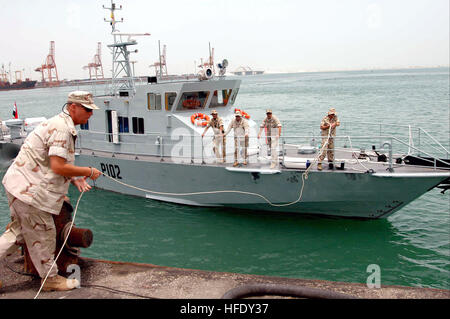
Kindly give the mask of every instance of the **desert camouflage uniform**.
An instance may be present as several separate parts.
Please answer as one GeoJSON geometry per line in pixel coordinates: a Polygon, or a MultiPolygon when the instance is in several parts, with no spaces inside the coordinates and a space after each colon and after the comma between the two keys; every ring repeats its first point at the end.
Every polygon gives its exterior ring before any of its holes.
{"type": "Polygon", "coordinates": [[[280,121],[279,120],[276,116],[272,115],[271,120],[267,117],[263,120],[260,126],[260,128],[265,128],[265,132],[266,134],[268,147],[270,150],[271,154],[272,164],[277,164],[278,160],[278,155],[279,151],[278,149],[279,143],[278,132],[278,128],[282,126],[280,121]]]}
{"type": "MultiPolygon", "coordinates": [[[[14,244],[7,240],[13,231],[19,241],[25,241],[33,263],[40,276],[45,277],[54,259],[56,230],[51,214],[59,214],[69,186],[70,179],[53,172],[50,167],[50,156],[58,156],[64,158],[70,164],[74,164],[75,156],[75,140],[77,134],[72,119],[68,114],[60,113],[60,114],[42,123],[26,138],[17,157],[6,173],[2,181],[7,193],[11,214],[12,228],[0,238],[0,258],[10,251],[14,244]]],[[[50,277],[56,275],[57,268],[53,267],[50,277]]]]}
{"type": "MultiPolygon", "coordinates": [[[[330,128],[324,130],[321,130],[322,140],[322,147],[327,142],[329,131],[329,129],[331,129],[331,134],[327,145],[322,152],[319,157],[319,162],[322,162],[325,157],[325,153],[327,155],[328,161],[329,162],[333,162],[334,160],[334,138],[333,138],[336,134],[336,128],[335,126],[332,130],[330,126],[330,128]]],[[[336,114],[331,120],[328,116],[326,116],[322,119],[321,126],[326,125],[330,125],[334,123],[339,124],[340,122],[336,114]]]]}
{"type": "Polygon", "coordinates": [[[249,143],[249,138],[248,136],[249,132],[249,128],[248,121],[242,117],[239,122],[233,119],[226,130],[225,135],[229,133],[232,128],[234,129],[234,141],[235,147],[234,158],[236,163],[238,156],[238,151],[239,147],[243,148],[244,152],[244,161],[247,161],[248,155],[247,151],[249,143]],[[243,136],[248,135],[245,137],[243,136]]]}
{"type": "Polygon", "coordinates": [[[224,162],[226,158],[226,137],[224,136],[220,136],[221,133],[225,133],[220,131],[220,127],[223,126],[223,122],[221,118],[217,115],[217,119],[212,118],[208,123],[207,128],[211,127],[213,129],[214,135],[213,141],[214,145],[214,153],[219,160],[220,156],[221,158],[219,150],[221,145],[222,145],[222,155],[224,162]]]}

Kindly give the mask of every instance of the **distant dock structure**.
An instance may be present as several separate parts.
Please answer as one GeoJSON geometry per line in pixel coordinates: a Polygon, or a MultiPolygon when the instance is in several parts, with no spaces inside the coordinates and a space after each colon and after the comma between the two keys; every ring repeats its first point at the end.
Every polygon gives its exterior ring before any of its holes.
{"type": "Polygon", "coordinates": [[[231,72],[232,74],[240,76],[257,75],[264,74],[264,71],[260,70],[253,70],[251,67],[247,66],[240,66],[240,67],[236,69],[237,70],[231,72]]]}

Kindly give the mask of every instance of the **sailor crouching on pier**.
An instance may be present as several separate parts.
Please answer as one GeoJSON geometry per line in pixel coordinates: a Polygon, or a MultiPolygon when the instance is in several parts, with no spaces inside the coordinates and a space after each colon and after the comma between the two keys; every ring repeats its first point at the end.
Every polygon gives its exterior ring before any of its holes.
{"type": "Polygon", "coordinates": [[[266,134],[268,146],[271,154],[271,164],[270,168],[275,168],[279,164],[278,160],[279,150],[278,148],[279,144],[279,139],[281,135],[281,130],[282,126],[280,121],[276,116],[272,115],[272,110],[267,108],[266,113],[266,117],[261,124],[259,133],[258,134],[258,140],[261,136],[262,130],[266,128],[266,134]]]}
{"type": "Polygon", "coordinates": [[[2,181],[7,195],[10,208],[11,222],[9,229],[0,237],[0,259],[18,249],[17,244],[26,244],[32,261],[42,280],[49,274],[43,287],[43,291],[57,290],[61,291],[73,289],[79,285],[76,279],[67,279],[59,275],[56,265],[50,270],[55,258],[56,240],[56,230],[52,214],[58,215],[69,188],[69,181],[77,187],[80,192],[87,191],[91,188],[86,179],[96,180],[102,173],[95,168],[75,166],[75,142],[77,135],[75,125],[85,124],[91,116],[94,109],[98,109],[92,99],[92,94],[84,91],[75,91],[68,95],[67,107],[59,114],[39,125],[25,140],[18,155],[7,171],[2,181]]]}
{"type": "Polygon", "coordinates": [[[213,140],[214,146],[214,152],[219,163],[223,162],[224,164],[226,161],[226,138],[223,134],[224,130],[223,120],[218,116],[218,112],[214,109],[211,113],[212,117],[208,123],[202,135],[202,139],[203,138],[208,129],[212,127],[214,134],[213,140]],[[222,151],[222,156],[220,153],[220,148],[222,151]]]}
{"type": "Polygon", "coordinates": [[[239,147],[243,148],[244,154],[244,158],[243,165],[247,165],[248,156],[249,136],[249,127],[248,123],[246,119],[242,118],[241,114],[239,111],[235,113],[235,118],[230,123],[225,133],[224,132],[225,137],[233,127],[234,131],[234,143],[235,147],[234,156],[234,162],[233,166],[235,167],[239,165],[238,160],[238,153],[239,147]]]}

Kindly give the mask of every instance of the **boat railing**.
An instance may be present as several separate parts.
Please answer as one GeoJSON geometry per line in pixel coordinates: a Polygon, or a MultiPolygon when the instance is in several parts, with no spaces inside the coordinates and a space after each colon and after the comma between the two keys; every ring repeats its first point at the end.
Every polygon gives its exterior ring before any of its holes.
{"type": "MultiPolygon", "coordinates": [[[[420,150],[424,149],[429,152],[433,150],[437,152],[436,157],[450,159],[450,138],[447,142],[447,145],[441,143],[435,136],[439,135],[441,139],[449,138],[448,126],[442,126],[442,123],[428,123],[433,126],[433,131],[431,135],[428,130],[413,124],[407,125],[385,123],[350,121],[342,121],[338,129],[337,134],[343,136],[347,135],[352,136],[359,135],[363,132],[368,133],[376,133],[379,137],[384,136],[393,136],[398,139],[402,139],[408,149],[407,154],[421,156],[420,150]],[[417,154],[412,154],[415,149],[417,154]]],[[[282,120],[283,129],[289,133],[294,132],[297,134],[304,135],[300,132],[306,132],[311,135],[311,138],[321,138],[320,135],[319,125],[317,121],[300,121],[296,120],[282,120]]]]}
{"type": "MultiPolygon", "coordinates": [[[[115,156],[115,154],[133,155],[137,158],[144,156],[156,156],[162,160],[179,161],[185,163],[213,163],[216,158],[213,147],[212,135],[208,135],[203,138],[199,135],[179,134],[166,135],[155,132],[143,134],[120,134],[118,143],[112,143],[112,134],[108,133],[89,131],[89,136],[81,130],[76,145],[78,152],[84,152],[88,150],[94,152],[109,152],[115,156]]],[[[347,159],[354,159],[361,154],[377,152],[384,155],[389,168],[392,169],[399,159],[403,160],[407,155],[429,161],[436,170],[441,163],[446,168],[449,164],[431,153],[393,136],[376,135],[358,136],[340,135],[334,137],[334,149],[342,154],[348,153],[347,159]],[[407,151],[414,151],[427,157],[412,155],[407,151]]],[[[280,160],[284,164],[285,157],[291,149],[290,154],[299,154],[301,149],[305,147],[312,152],[311,159],[317,158],[322,147],[322,138],[317,139],[310,136],[282,135],[279,141],[280,160]],[[293,148],[296,152],[292,152],[293,148]]],[[[265,157],[269,160],[270,148],[265,137],[258,138],[256,135],[250,134],[247,150],[250,157],[265,157]]],[[[226,137],[227,157],[231,158],[234,152],[234,138],[232,134],[226,137]]],[[[245,141],[241,138],[238,142],[245,146],[245,141]]],[[[322,151],[327,152],[327,146],[322,151]]]]}

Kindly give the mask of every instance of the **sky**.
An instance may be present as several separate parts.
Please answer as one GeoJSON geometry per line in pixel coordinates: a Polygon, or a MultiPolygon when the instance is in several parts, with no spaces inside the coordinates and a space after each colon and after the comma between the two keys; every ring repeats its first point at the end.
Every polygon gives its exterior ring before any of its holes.
{"type": "MultiPolygon", "coordinates": [[[[117,6],[122,5],[122,10],[116,11],[116,19],[124,19],[123,23],[117,24],[118,31],[126,33],[151,33],[150,37],[136,37],[138,52],[131,55],[137,75],[154,75],[154,69],[148,67],[158,60],[158,39],[167,46],[167,67],[169,74],[193,73],[201,58],[206,59],[209,55],[209,42],[214,49],[216,65],[225,58],[229,61],[228,72],[243,66],[271,73],[422,67],[449,66],[450,16],[449,0],[175,0],[116,0],[117,6]]],[[[79,79],[88,77],[88,71],[81,68],[94,60],[98,41],[102,43],[102,59],[105,75],[110,77],[111,61],[112,57],[106,45],[112,43],[111,28],[103,19],[109,19],[110,13],[101,6],[111,7],[111,0],[0,0],[0,22],[1,26],[0,61],[8,69],[10,62],[12,72],[22,69],[26,77],[40,80],[40,73],[33,71],[44,62],[49,52],[50,41],[55,41],[56,53],[55,58],[60,79],[79,79]]]]}

